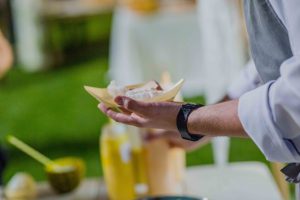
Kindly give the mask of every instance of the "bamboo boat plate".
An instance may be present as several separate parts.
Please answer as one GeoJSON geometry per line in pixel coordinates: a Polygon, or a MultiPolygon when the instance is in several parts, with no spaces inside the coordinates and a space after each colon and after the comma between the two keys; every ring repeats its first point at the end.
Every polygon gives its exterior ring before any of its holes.
{"type": "MultiPolygon", "coordinates": [[[[84,88],[89,94],[95,98],[100,102],[103,102],[107,107],[112,108],[117,108],[118,110],[119,105],[115,103],[114,98],[114,97],[110,95],[107,89],[108,88],[99,88],[88,86],[84,86],[84,88]]],[[[161,94],[157,96],[143,100],[145,102],[156,102],[173,101],[175,97],[179,92],[182,86],[183,86],[184,80],[182,79],[179,81],[167,90],[166,90],[161,94]]],[[[141,84],[129,85],[125,87],[130,90],[133,89],[141,87],[146,84],[144,83],[141,84]]]]}

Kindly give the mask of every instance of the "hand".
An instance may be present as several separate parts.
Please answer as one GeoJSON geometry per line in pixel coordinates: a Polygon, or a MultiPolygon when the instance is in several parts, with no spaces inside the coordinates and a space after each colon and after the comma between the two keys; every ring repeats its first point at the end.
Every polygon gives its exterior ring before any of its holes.
{"type": "Polygon", "coordinates": [[[123,96],[119,96],[114,99],[116,103],[121,106],[123,113],[119,113],[112,110],[106,107],[103,103],[99,104],[99,109],[103,112],[109,117],[118,122],[139,127],[148,128],[154,128],[175,131],[177,131],[176,121],[177,115],[179,111],[181,106],[179,103],[169,102],[147,102],[149,103],[134,100],[130,98],[123,96]]]}
{"type": "Polygon", "coordinates": [[[175,131],[168,131],[155,129],[151,131],[151,134],[147,134],[146,138],[144,139],[147,141],[151,141],[157,139],[163,139],[167,141],[171,147],[179,147],[184,149],[187,151],[191,151],[196,149],[208,143],[211,139],[211,137],[207,136],[205,136],[198,141],[194,142],[195,141],[190,141],[182,139],[179,132],[175,131]]]}
{"type": "Polygon", "coordinates": [[[0,30],[0,80],[4,74],[8,71],[11,66],[13,62],[13,55],[12,50],[7,40],[6,40],[1,32],[0,30]]]}

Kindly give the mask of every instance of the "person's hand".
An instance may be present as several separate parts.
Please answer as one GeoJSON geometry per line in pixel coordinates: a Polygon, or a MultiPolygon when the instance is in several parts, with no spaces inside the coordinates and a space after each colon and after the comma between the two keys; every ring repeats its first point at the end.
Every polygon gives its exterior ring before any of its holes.
{"type": "Polygon", "coordinates": [[[115,102],[120,106],[124,113],[119,113],[112,110],[106,107],[103,103],[99,104],[99,109],[103,112],[109,117],[118,122],[139,127],[148,128],[154,128],[168,130],[177,131],[176,121],[177,115],[179,111],[181,106],[179,103],[169,102],[150,102],[148,103],[134,100],[130,98],[123,96],[119,96],[115,98],[115,102]]]}
{"type": "Polygon", "coordinates": [[[6,40],[0,30],[0,79],[8,71],[11,66],[13,62],[13,55],[12,50],[7,40],[6,40]]]}
{"type": "Polygon", "coordinates": [[[151,134],[147,134],[147,135],[145,138],[146,142],[158,139],[163,139],[167,141],[171,147],[179,147],[184,149],[187,151],[191,151],[196,149],[208,143],[211,139],[211,137],[207,136],[205,136],[198,141],[189,141],[184,139],[183,140],[178,131],[168,131],[155,129],[151,131],[151,134]]]}

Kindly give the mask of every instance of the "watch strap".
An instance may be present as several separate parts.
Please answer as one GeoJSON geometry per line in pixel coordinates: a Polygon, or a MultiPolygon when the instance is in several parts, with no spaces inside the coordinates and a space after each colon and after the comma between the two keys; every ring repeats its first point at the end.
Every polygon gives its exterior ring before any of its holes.
{"type": "Polygon", "coordinates": [[[200,139],[205,136],[193,134],[189,133],[187,125],[188,121],[188,118],[192,111],[201,107],[204,105],[197,104],[183,104],[181,107],[177,116],[177,118],[176,122],[178,130],[180,133],[182,138],[188,140],[192,141],[196,141],[200,140],[200,139]]]}

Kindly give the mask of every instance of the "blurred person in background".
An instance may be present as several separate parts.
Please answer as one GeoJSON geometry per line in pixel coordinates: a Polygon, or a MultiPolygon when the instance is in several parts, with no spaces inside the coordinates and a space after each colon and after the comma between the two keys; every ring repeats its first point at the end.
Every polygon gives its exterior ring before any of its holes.
{"type": "MultiPolygon", "coordinates": [[[[4,37],[0,29],[0,80],[3,78],[10,68],[12,64],[13,60],[12,50],[8,42],[4,37]]],[[[6,165],[6,160],[7,160],[4,149],[0,146],[0,185],[2,185],[3,177],[2,177],[4,169],[6,165]]]]}
{"type": "Polygon", "coordinates": [[[8,42],[1,31],[0,29],[0,79],[2,79],[11,67],[13,62],[13,55],[12,50],[9,43],[8,42]]]}
{"type": "Polygon", "coordinates": [[[11,67],[13,62],[13,56],[12,49],[6,37],[4,36],[9,36],[10,31],[10,6],[10,2],[6,0],[0,0],[0,80],[2,79],[11,67]]]}
{"type": "MultiPolygon", "coordinates": [[[[1,83],[1,79],[3,79],[5,75],[11,67],[13,62],[13,55],[11,47],[1,30],[2,27],[5,27],[6,19],[5,17],[7,13],[7,2],[4,0],[0,0],[0,85],[1,83]]],[[[0,145],[0,185],[4,184],[3,183],[3,173],[6,166],[7,161],[7,157],[5,151],[1,145],[1,142],[0,145]]]]}
{"type": "MultiPolygon", "coordinates": [[[[9,43],[8,42],[4,37],[0,29],[0,80],[2,79],[11,67],[13,62],[13,57],[12,50],[9,43]]],[[[2,176],[3,174],[4,169],[6,165],[6,160],[7,160],[4,149],[0,146],[0,185],[2,184],[3,178],[2,176]]]]}

